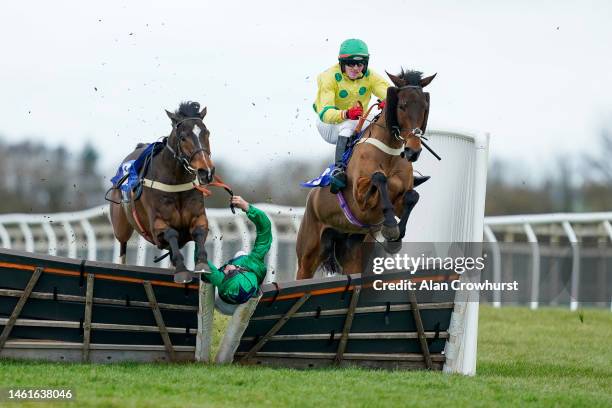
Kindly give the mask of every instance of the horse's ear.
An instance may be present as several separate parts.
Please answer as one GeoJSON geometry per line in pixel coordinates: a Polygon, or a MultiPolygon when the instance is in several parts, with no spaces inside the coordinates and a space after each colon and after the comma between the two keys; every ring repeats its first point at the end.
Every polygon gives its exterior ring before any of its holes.
{"type": "Polygon", "coordinates": [[[167,115],[171,120],[173,124],[177,123],[178,121],[177,115],[176,114],[171,112],[167,110],[165,110],[165,111],[167,115]]]}
{"type": "Polygon", "coordinates": [[[420,84],[422,88],[423,88],[430,84],[437,74],[437,73],[431,76],[421,79],[420,84]]]}
{"type": "Polygon", "coordinates": [[[407,84],[406,83],[403,79],[402,79],[399,77],[389,73],[386,71],[385,71],[388,76],[396,87],[401,87],[407,84]]]}
{"type": "Polygon", "coordinates": [[[204,107],[200,113],[199,114],[200,118],[202,119],[206,116],[207,112],[207,107],[204,107]]]}

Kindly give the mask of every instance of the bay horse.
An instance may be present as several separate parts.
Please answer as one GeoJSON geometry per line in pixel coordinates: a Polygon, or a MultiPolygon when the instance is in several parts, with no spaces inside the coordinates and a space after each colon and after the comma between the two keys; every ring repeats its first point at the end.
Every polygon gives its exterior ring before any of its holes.
{"type": "MultiPolygon", "coordinates": [[[[168,249],[171,261],[175,268],[174,280],[178,283],[187,283],[191,281],[191,272],[186,268],[183,257],[179,250],[189,241],[196,241],[198,250],[195,271],[208,270],[205,242],[208,234],[208,222],[205,209],[203,194],[196,186],[207,185],[213,181],[215,168],[211,159],[210,134],[203,121],[207,111],[206,106],[200,111],[200,105],[196,102],[183,102],[175,112],[165,111],[171,121],[172,129],[170,135],[164,139],[164,146],[151,160],[142,177],[147,177],[143,181],[142,192],[138,200],[132,190],[129,202],[122,201],[121,191],[117,188],[112,189],[110,209],[111,220],[115,236],[120,243],[120,251],[121,263],[125,263],[127,244],[135,229],[150,242],[160,249],[168,249]]],[[[138,158],[148,145],[140,144],[121,163],[138,158]]]]}
{"type": "Polygon", "coordinates": [[[328,272],[339,272],[340,265],[344,274],[361,272],[364,253],[361,244],[368,234],[373,240],[373,233],[380,231],[387,242],[399,242],[404,236],[408,219],[420,196],[414,189],[413,162],[417,160],[422,150],[421,136],[426,130],[429,108],[429,94],[422,89],[430,84],[436,74],[422,79],[422,72],[403,70],[398,76],[387,73],[394,86],[388,88],[385,108],[364,131],[361,138],[355,146],[347,168],[347,187],[336,195],[331,193],[329,187],[316,187],[309,193],[305,211],[298,234],[296,248],[298,263],[297,280],[312,278],[319,265],[328,272]],[[400,218],[399,224],[395,216],[400,218]]]}

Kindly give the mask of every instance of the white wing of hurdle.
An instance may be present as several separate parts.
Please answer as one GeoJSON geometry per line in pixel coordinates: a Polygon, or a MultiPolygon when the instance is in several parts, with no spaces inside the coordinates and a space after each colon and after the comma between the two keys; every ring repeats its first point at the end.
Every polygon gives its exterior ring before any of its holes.
{"type": "MultiPolygon", "coordinates": [[[[489,136],[485,135],[440,131],[427,132],[428,143],[444,160],[438,161],[425,150],[415,165],[416,170],[432,176],[432,180],[419,187],[420,200],[408,223],[406,241],[446,243],[453,242],[482,242],[489,136]]],[[[2,247],[93,260],[119,261],[119,244],[114,238],[108,218],[108,206],[104,205],[86,211],[50,214],[0,214],[0,242],[2,247]]],[[[476,366],[476,346],[478,323],[478,292],[460,292],[457,296],[446,348],[445,371],[474,375],[476,366]]],[[[268,256],[268,282],[295,279],[295,240],[304,209],[262,204],[255,204],[270,216],[275,238],[268,256]]],[[[254,236],[253,227],[242,213],[234,215],[227,209],[207,209],[210,230],[207,244],[214,264],[219,264],[239,249],[249,249],[254,236]]],[[[150,264],[151,260],[159,251],[135,233],[128,246],[128,263],[139,265],[150,264]]],[[[184,249],[188,267],[193,267],[193,242],[184,249]]],[[[169,261],[167,257],[159,266],[168,267],[169,261]]],[[[209,294],[202,301],[210,301],[209,294]]]]}

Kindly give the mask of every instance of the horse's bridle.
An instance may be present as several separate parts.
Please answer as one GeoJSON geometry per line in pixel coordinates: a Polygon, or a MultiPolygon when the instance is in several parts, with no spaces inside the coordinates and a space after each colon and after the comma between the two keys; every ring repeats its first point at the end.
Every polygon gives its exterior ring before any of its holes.
{"type": "MultiPolygon", "coordinates": [[[[441,160],[441,158],[437,153],[433,151],[431,147],[427,145],[424,140],[428,140],[428,138],[424,136],[424,130],[418,127],[412,128],[406,137],[402,136],[402,130],[399,124],[392,126],[389,128],[376,122],[378,118],[382,112],[380,112],[373,121],[368,120],[371,125],[375,125],[380,127],[388,131],[396,140],[400,142],[405,146],[407,138],[411,137],[415,137],[419,139],[422,145],[439,160],[441,160]]],[[[395,88],[399,91],[410,88],[415,89],[422,89],[421,85],[407,85],[400,87],[395,88]]],[[[426,128],[427,122],[428,112],[427,111],[423,128],[426,128]]],[[[429,98],[427,98],[427,99],[429,103],[429,98]]]]}
{"type": "MultiPolygon", "coordinates": [[[[406,138],[401,135],[402,130],[398,123],[398,126],[393,126],[389,130],[392,136],[397,140],[405,144],[406,138]]],[[[420,127],[416,127],[411,130],[407,137],[413,136],[418,138],[427,140],[423,135],[423,131],[420,127]]],[[[397,88],[398,92],[407,89],[422,89],[422,87],[418,85],[407,85],[397,88]]]]}
{"type": "Polygon", "coordinates": [[[196,117],[191,117],[180,120],[173,125],[172,133],[176,134],[177,144],[175,150],[170,146],[169,142],[166,143],[166,147],[173,155],[176,160],[181,164],[182,164],[186,171],[192,174],[196,173],[196,169],[191,166],[191,162],[195,155],[201,152],[205,153],[204,160],[206,162],[207,170],[210,174],[211,168],[205,154],[211,155],[210,151],[202,146],[198,135],[195,136],[198,148],[196,149],[189,155],[184,152],[181,146],[181,140],[178,134],[178,127],[183,123],[189,120],[202,120],[196,117]]]}

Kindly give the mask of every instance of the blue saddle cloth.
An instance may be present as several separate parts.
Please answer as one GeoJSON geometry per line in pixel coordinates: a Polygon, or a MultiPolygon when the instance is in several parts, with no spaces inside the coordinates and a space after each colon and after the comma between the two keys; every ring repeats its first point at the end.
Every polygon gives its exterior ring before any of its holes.
{"type": "MultiPolygon", "coordinates": [[[[323,187],[327,186],[331,184],[331,173],[335,166],[334,162],[322,172],[322,174],[315,178],[305,182],[300,183],[301,186],[310,188],[317,187],[323,187]]],[[[354,147],[361,137],[364,131],[360,131],[347,147],[342,157],[342,161],[347,167],[350,160],[354,147]]]]}
{"type": "Polygon", "coordinates": [[[139,156],[137,159],[127,161],[121,164],[118,169],[115,176],[111,180],[114,187],[121,189],[122,193],[127,194],[135,189],[140,182],[140,173],[149,156],[154,156],[165,147],[165,142],[155,142],[148,145],[139,156]]]}

